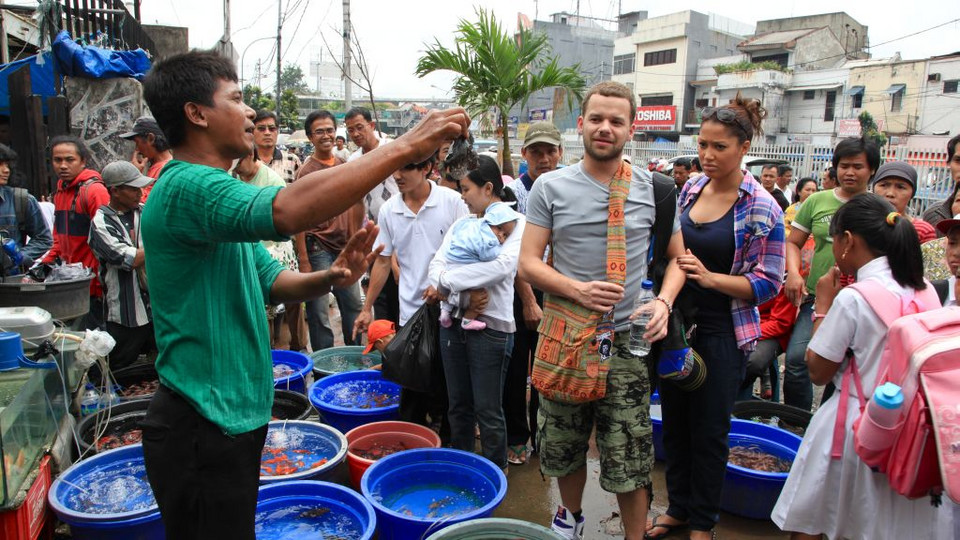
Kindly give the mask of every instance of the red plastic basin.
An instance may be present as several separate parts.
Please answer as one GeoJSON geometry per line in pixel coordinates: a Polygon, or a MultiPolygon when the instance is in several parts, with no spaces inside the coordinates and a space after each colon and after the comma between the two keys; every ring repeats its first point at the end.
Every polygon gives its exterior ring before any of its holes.
{"type": "Polygon", "coordinates": [[[352,452],[356,449],[366,450],[375,445],[387,447],[402,443],[405,449],[422,448],[439,448],[441,444],[439,436],[432,430],[424,426],[412,423],[399,421],[382,421],[363,425],[353,429],[346,434],[348,443],[347,462],[352,485],[359,490],[361,479],[364,473],[375,461],[360,456],[352,452]]]}

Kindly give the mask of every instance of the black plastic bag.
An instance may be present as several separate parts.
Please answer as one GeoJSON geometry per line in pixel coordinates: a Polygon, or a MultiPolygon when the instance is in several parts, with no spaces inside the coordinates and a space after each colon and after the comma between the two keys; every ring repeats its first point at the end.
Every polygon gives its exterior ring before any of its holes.
{"type": "Polygon", "coordinates": [[[383,351],[382,374],[385,379],[393,381],[410,390],[425,392],[430,391],[432,386],[432,365],[441,361],[438,343],[439,323],[437,309],[424,303],[400,330],[383,351]]]}

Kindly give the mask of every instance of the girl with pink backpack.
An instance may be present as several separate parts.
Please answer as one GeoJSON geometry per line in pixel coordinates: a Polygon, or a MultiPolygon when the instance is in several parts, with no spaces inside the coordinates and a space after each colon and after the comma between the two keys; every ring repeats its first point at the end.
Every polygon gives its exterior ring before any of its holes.
{"type": "Polygon", "coordinates": [[[836,266],[818,281],[813,317],[814,332],[805,357],[812,381],[819,386],[831,381],[841,390],[822,404],[809,425],[785,485],[770,518],[783,530],[792,531],[791,538],[868,539],[873,540],[910,538],[953,539],[952,505],[931,506],[929,498],[909,499],[892,490],[886,476],[873,470],[855,453],[853,425],[860,415],[861,397],[872,397],[881,370],[880,361],[887,339],[887,326],[862,294],[872,287],[840,287],[839,274],[856,274],[857,283],[875,282],[901,300],[904,316],[941,307],[932,286],[923,279],[922,259],[917,234],[911,223],[901,217],[887,201],[869,192],[855,196],[834,214],[830,227],[836,266]],[[860,385],[850,384],[851,372],[856,372],[860,385]]]}

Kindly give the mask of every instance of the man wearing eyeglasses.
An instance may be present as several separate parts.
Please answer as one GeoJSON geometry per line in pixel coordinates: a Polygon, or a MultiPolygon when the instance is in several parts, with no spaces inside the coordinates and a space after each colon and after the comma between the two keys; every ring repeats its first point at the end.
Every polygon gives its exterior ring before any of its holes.
{"type": "Polygon", "coordinates": [[[296,155],[282,152],[276,145],[279,131],[277,116],[273,111],[261,110],[256,112],[254,134],[254,141],[260,160],[280,175],[288,184],[294,181],[302,162],[296,155]]]}
{"type": "MultiPolygon", "coordinates": [[[[352,161],[390,141],[385,137],[381,137],[372,118],[371,112],[363,107],[354,107],[347,112],[344,119],[347,134],[358,148],[347,161],[352,161]]],[[[374,307],[377,319],[387,319],[399,324],[400,306],[398,285],[399,277],[399,264],[393,263],[378,297],[374,307]]],[[[368,218],[378,224],[380,209],[394,194],[400,193],[394,176],[390,175],[368,193],[364,198],[368,218]]]]}
{"type": "MultiPolygon", "coordinates": [[[[347,242],[363,225],[366,219],[364,202],[360,200],[342,214],[318,225],[306,233],[306,247],[311,271],[327,270],[341,253],[347,242]]],[[[335,155],[336,119],[327,109],[310,112],[305,121],[304,129],[314,148],[313,154],[307,157],[299,171],[298,178],[314,172],[343,164],[344,160],[335,155]]],[[[334,346],[334,336],[329,315],[329,294],[306,303],[306,312],[312,350],[317,351],[334,346]]],[[[353,345],[353,324],[362,307],[359,282],[343,288],[334,287],[331,292],[336,299],[340,312],[345,345],[353,345]]]]}

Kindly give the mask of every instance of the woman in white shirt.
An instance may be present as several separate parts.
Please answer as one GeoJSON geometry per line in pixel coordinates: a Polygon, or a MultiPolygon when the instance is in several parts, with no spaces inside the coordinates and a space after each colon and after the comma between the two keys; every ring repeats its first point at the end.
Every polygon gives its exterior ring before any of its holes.
{"type": "MultiPolygon", "coordinates": [[[[857,282],[874,280],[907,302],[930,285],[924,282],[922,261],[917,233],[910,221],[901,217],[888,202],[875,194],[864,193],[854,197],[836,212],[829,227],[836,265],[817,282],[814,312],[814,333],[805,355],[812,382],[821,386],[831,380],[840,389],[848,363],[847,352],[852,350],[866,395],[872,395],[880,369],[880,360],[886,341],[887,328],[858,291],[840,288],[839,275],[856,273],[857,282]]],[[[859,403],[856,389],[851,387],[847,409],[842,458],[831,458],[832,443],[841,395],[837,392],[820,407],[811,421],[771,518],[783,530],[792,531],[791,539],[820,539],[822,533],[829,538],[875,540],[911,538],[948,539],[953,535],[949,517],[942,509],[931,506],[929,499],[910,500],[893,491],[884,475],[872,471],[854,451],[852,425],[859,415],[859,403]]]]}
{"type": "MultiPolygon", "coordinates": [[[[525,219],[518,213],[516,221],[501,247],[499,255],[492,261],[464,265],[453,268],[448,265],[448,252],[451,247],[451,227],[429,267],[429,283],[447,298],[448,303],[459,305],[458,294],[473,289],[485,289],[488,297],[487,306],[477,318],[487,325],[483,330],[468,330],[461,327],[462,310],[454,310],[454,323],[440,329],[441,353],[447,385],[449,402],[448,417],[451,429],[451,443],[454,448],[472,452],[475,447],[475,425],[479,425],[482,455],[503,469],[507,467],[506,425],[501,404],[506,371],[513,345],[513,335],[516,329],[513,311],[514,281],[525,219]]],[[[481,218],[493,206],[513,201],[512,193],[504,188],[499,168],[494,160],[480,155],[477,169],[471,171],[461,180],[462,198],[472,212],[481,218]]]]}

